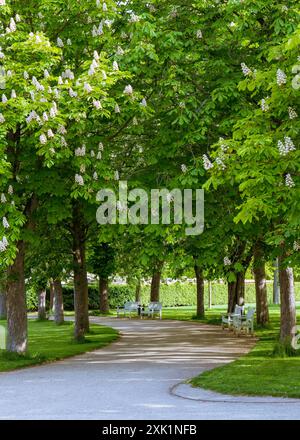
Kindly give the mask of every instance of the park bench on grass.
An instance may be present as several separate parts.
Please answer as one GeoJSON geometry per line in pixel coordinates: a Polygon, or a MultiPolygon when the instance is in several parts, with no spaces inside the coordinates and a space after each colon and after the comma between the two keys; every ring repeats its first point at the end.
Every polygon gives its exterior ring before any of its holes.
{"type": "Polygon", "coordinates": [[[249,308],[246,315],[242,315],[238,316],[238,315],[233,316],[233,323],[232,325],[234,333],[238,336],[240,335],[243,330],[247,333],[245,334],[250,334],[254,337],[254,320],[255,308],[249,308]]]}
{"type": "Polygon", "coordinates": [[[235,308],[233,313],[227,313],[226,315],[222,315],[222,329],[224,330],[226,325],[230,331],[231,328],[232,330],[233,321],[233,317],[235,316],[239,317],[242,316],[244,308],[244,306],[235,305],[235,308]]]}
{"type": "Polygon", "coordinates": [[[117,317],[120,317],[121,314],[123,314],[124,318],[127,314],[131,319],[131,314],[134,313],[139,314],[140,307],[140,303],[138,302],[127,301],[124,305],[125,306],[118,306],[117,309],[117,317]]]}
{"type": "Polygon", "coordinates": [[[158,302],[152,302],[148,305],[149,306],[141,310],[141,318],[143,318],[143,316],[147,316],[149,319],[149,317],[154,318],[155,314],[158,314],[160,319],[162,319],[162,303],[158,302]]]}

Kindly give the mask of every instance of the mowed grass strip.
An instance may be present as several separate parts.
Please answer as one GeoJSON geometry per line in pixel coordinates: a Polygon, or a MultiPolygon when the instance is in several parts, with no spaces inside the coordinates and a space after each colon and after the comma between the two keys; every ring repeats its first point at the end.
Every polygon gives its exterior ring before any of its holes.
{"type": "MultiPolygon", "coordinates": [[[[84,342],[79,343],[73,340],[73,323],[67,322],[62,325],[57,326],[53,321],[40,321],[30,320],[28,323],[28,353],[24,356],[8,353],[0,349],[0,372],[8,371],[43,363],[50,362],[80,354],[97,349],[101,348],[118,339],[118,332],[111,328],[104,326],[90,324],[90,332],[86,337],[84,342]]],[[[5,321],[0,321],[0,325],[6,326],[5,321]]]]}

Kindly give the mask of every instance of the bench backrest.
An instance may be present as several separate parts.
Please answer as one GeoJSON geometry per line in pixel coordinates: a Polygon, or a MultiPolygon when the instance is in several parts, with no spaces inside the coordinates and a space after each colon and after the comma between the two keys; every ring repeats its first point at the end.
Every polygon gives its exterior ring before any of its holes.
{"type": "Polygon", "coordinates": [[[251,320],[255,317],[254,316],[256,309],[254,308],[249,308],[247,312],[246,318],[248,319],[246,320],[251,320]]]}
{"type": "Polygon", "coordinates": [[[158,302],[151,302],[148,307],[150,309],[148,310],[158,311],[162,310],[162,303],[158,302]]]}
{"type": "Polygon", "coordinates": [[[243,314],[244,306],[235,305],[234,314],[237,315],[241,315],[243,314]]]}
{"type": "Polygon", "coordinates": [[[138,302],[127,301],[124,305],[124,310],[128,310],[133,311],[138,310],[140,303],[138,302]]]}

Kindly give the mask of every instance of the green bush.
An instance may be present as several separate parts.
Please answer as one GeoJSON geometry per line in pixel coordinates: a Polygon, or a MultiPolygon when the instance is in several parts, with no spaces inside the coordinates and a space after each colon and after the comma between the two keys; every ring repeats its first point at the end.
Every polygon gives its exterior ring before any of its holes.
{"type": "MultiPolygon", "coordinates": [[[[194,283],[177,283],[170,285],[162,283],[160,293],[160,299],[165,307],[188,306],[196,306],[196,287],[194,283]]],[[[109,298],[110,308],[114,309],[118,305],[122,305],[127,301],[133,301],[135,297],[134,287],[119,285],[111,285],[109,291],[109,298]]],[[[227,304],[227,284],[213,283],[212,288],[212,305],[222,305],[227,304]]],[[[64,304],[65,310],[70,311],[74,310],[74,295],[72,286],[64,286],[63,289],[64,304]]],[[[90,310],[97,310],[99,307],[99,298],[98,287],[95,285],[89,285],[89,306],[90,310]]],[[[28,311],[37,311],[37,293],[32,289],[28,289],[27,294],[27,305],[28,311]]],[[[247,283],[245,287],[245,297],[246,303],[255,303],[255,287],[254,283],[247,283]]],[[[148,304],[150,299],[150,286],[142,286],[141,299],[142,304],[148,304]]],[[[270,304],[272,303],[273,289],[272,283],[268,283],[268,300],[270,304]]],[[[295,283],[296,296],[296,300],[300,302],[300,283],[295,283]]],[[[208,282],[205,285],[205,304],[208,304],[208,282]]],[[[47,302],[49,306],[49,290],[47,293],[47,302]]]]}
{"type": "MultiPolygon", "coordinates": [[[[109,293],[109,302],[111,308],[115,308],[119,305],[121,305],[125,302],[134,300],[134,291],[127,286],[114,286],[110,286],[109,293]]],[[[64,309],[67,311],[74,311],[74,291],[72,286],[64,286],[63,291],[64,309]]],[[[99,296],[98,287],[95,285],[89,285],[89,310],[97,310],[99,307],[99,296]]],[[[28,311],[36,311],[38,307],[38,302],[37,293],[34,289],[30,288],[26,292],[27,306],[28,311]]],[[[49,309],[50,295],[49,290],[47,290],[47,306],[49,309]]]]}

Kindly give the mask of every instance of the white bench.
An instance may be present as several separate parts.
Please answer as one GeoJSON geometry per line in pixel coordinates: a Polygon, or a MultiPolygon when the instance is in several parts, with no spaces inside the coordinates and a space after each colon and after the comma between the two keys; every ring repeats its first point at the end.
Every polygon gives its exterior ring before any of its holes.
{"type": "Polygon", "coordinates": [[[131,319],[131,314],[134,313],[139,314],[140,304],[139,302],[128,301],[123,305],[125,306],[118,306],[117,309],[117,317],[120,317],[121,314],[123,314],[124,318],[127,314],[131,319]]]}
{"type": "Polygon", "coordinates": [[[235,305],[235,308],[233,313],[229,313],[226,315],[222,315],[222,327],[223,331],[227,325],[229,330],[232,328],[233,322],[233,317],[236,316],[238,317],[243,315],[244,306],[235,305]]]}
{"type": "Polygon", "coordinates": [[[160,319],[162,319],[162,303],[158,302],[152,302],[143,310],[142,308],[141,313],[141,318],[144,316],[150,317],[154,318],[155,314],[158,314],[160,319]]]}
{"type": "Polygon", "coordinates": [[[233,325],[232,323],[234,333],[238,336],[239,336],[242,331],[245,330],[246,334],[250,334],[254,337],[254,320],[255,308],[249,308],[246,315],[244,316],[234,316],[233,319],[233,325]]]}

